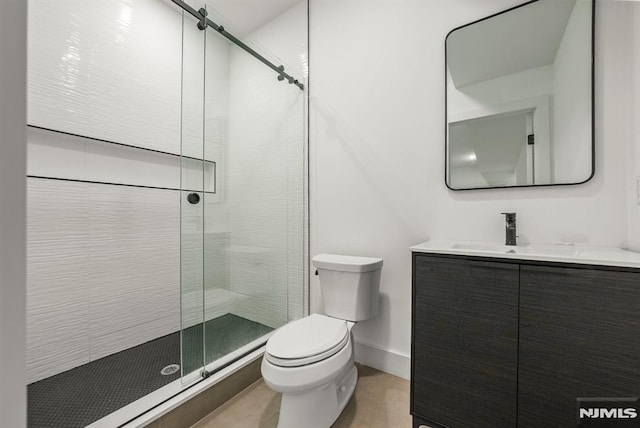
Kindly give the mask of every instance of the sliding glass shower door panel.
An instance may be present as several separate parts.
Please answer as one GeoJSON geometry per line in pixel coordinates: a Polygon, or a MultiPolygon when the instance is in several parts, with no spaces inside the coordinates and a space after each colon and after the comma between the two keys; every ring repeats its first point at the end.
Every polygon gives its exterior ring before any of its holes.
{"type": "MultiPolygon", "coordinates": [[[[183,379],[188,382],[201,376],[202,367],[212,371],[264,344],[270,332],[303,314],[305,210],[304,92],[298,87],[278,80],[272,69],[210,27],[203,32],[196,28],[196,21],[186,16],[183,29],[182,180],[181,210],[182,220],[182,345],[183,379]]],[[[208,7],[208,17],[223,23],[223,19],[208,7]]]]}
{"type": "Polygon", "coordinates": [[[205,40],[204,33],[196,28],[191,17],[183,13],[182,80],[181,158],[181,186],[180,197],[181,219],[181,345],[182,375],[184,383],[200,379],[200,372],[204,366],[203,322],[204,318],[204,279],[203,275],[204,263],[204,183],[207,176],[206,166],[203,156],[204,114],[204,58],[205,40]]]}
{"type": "Polygon", "coordinates": [[[304,94],[298,87],[278,80],[273,71],[244,50],[229,41],[215,30],[207,28],[205,57],[205,154],[217,160],[217,194],[205,196],[205,229],[215,231],[224,237],[224,248],[205,246],[205,313],[216,314],[205,318],[205,364],[230,358],[247,352],[263,343],[270,332],[302,314],[302,301],[304,258],[304,94]]]}

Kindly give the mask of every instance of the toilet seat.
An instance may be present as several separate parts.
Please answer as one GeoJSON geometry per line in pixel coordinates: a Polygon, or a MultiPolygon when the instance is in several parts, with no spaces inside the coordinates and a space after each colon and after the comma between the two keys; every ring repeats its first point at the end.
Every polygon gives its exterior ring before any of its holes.
{"type": "Polygon", "coordinates": [[[286,325],[276,331],[267,343],[265,357],[272,364],[283,367],[298,367],[315,363],[329,358],[344,348],[350,339],[349,329],[346,321],[317,314],[314,314],[286,325]]]}

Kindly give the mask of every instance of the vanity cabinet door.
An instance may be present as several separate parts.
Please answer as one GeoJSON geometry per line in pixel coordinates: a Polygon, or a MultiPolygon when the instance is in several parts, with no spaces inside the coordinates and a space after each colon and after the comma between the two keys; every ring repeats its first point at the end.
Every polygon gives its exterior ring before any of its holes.
{"type": "Polygon", "coordinates": [[[521,271],[518,427],[564,427],[577,426],[577,397],[640,397],[640,273],[523,265],[521,271]]]}
{"type": "Polygon", "coordinates": [[[519,270],[518,264],[471,261],[465,259],[414,255],[414,268],[412,375],[412,413],[422,419],[455,428],[483,428],[514,427],[516,423],[517,393],[518,286],[519,270]]]}

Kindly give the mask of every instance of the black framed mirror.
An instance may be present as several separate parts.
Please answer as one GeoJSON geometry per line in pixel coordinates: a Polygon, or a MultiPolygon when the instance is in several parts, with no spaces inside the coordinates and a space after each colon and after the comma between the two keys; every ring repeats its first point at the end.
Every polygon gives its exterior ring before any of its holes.
{"type": "Polygon", "coordinates": [[[534,0],[452,30],[445,39],[445,66],[446,70],[445,115],[446,138],[445,159],[445,181],[448,188],[455,190],[582,184],[590,180],[595,172],[594,115],[594,42],[595,0],[534,0]]]}

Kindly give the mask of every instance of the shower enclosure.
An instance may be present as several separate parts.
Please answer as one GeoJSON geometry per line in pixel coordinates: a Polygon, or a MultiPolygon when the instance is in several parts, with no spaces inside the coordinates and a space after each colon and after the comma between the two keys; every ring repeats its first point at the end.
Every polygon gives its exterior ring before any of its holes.
{"type": "Polygon", "coordinates": [[[127,421],[112,416],[133,407],[140,398],[178,393],[264,345],[272,330],[305,314],[308,271],[306,213],[305,56],[281,41],[301,38],[295,47],[306,46],[306,2],[296,2],[238,36],[233,24],[206,2],[169,0],[96,0],[92,2],[29,0],[27,314],[28,426],[37,427],[115,426],[127,421]]]}

